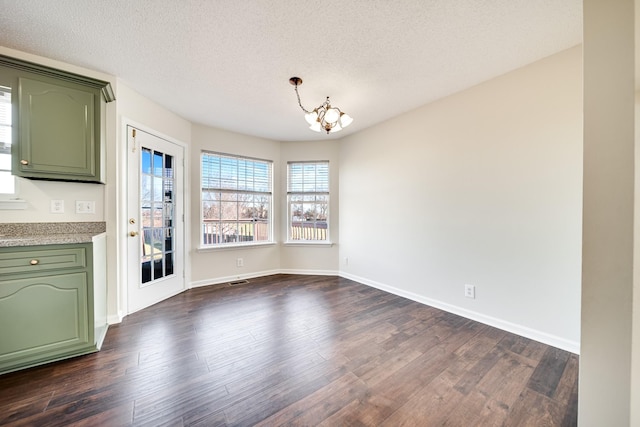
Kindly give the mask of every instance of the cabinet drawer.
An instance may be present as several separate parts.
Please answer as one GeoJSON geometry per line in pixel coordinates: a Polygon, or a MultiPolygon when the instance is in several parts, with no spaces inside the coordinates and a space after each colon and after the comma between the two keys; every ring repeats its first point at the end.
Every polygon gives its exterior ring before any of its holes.
{"type": "Polygon", "coordinates": [[[4,252],[0,252],[0,274],[5,274],[54,270],[69,268],[82,268],[86,267],[86,248],[81,247],[75,248],[51,249],[4,252]]]}

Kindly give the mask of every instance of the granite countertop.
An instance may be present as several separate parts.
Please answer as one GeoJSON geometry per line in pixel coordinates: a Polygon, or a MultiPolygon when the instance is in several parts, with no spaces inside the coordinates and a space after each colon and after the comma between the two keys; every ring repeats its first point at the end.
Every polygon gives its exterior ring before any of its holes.
{"type": "Polygon", "coordinates": [[[85,243],[91,243],[94,237],[106,231],[106,222],[57,222],[55,223],[0,223],[0,247],[10,247],[43,245],[62,244],[85,243]]]}

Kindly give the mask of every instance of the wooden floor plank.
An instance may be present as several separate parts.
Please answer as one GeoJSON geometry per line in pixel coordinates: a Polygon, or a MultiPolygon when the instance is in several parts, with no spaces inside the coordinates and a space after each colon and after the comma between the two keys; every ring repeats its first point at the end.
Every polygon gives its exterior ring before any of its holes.
{"type": "Polygon", "coordinates": [[[249,284],[238,286],[219,285],[193,289],[126,317],[121,324],[110,326],[101,352],[0,376],[0,424],[10,426],[247,426],[251,425],[398,426],[453,425],[576,426],[579,358],[575,355],[342,278],[322,276],[274,275],[251,279],[249,284]]]}
{"type": "Polygon", "coordinates": [[[564,351],[550,347],[544,354],[530,380],[528,387],[548,397],[552,397],[555,393],[556,389],[565,370],[565,367],[569,359],[570,354],[564,351]]]}
{"type": "Polygon", "coordinates": [[[365,395],[368,388],[365,383],[352,373],[347,373],[316,391],[297,401],[258,423],[255,425],[262,427],[277,426],[289,424],[296,425],[305,425],[312,426],[317,425],[337,412],[346,404],[362,399],[365,395]]]}

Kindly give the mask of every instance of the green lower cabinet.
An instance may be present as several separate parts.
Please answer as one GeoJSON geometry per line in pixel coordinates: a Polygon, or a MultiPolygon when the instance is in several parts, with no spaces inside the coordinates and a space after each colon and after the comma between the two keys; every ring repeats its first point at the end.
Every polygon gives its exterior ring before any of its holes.
{"type": "Polygon", "coordinates": [[[0,327],[0,374],[40,364],[96,351],[101,343],[97,343],[96,330],[106,330],[106,324],[96,328],[93,280],[92,244],[81,244],[18,248],[0,248],[0,327]],[[60,259],[59,263],[52,262],[53,254],[60,259]],[[77,261],[71,264],[65,261],[71,258],[77,261]],[[6,271],[17,271],[21,272],[6,274],[6,271]]]}
{"type": "Polygon", "coordinates": [[[61,357],[86,350],[91,351],[92,330],[88,328],[89,320],[87,289],[88,285],[86,273],[72,273],[47,277],[4,281],[0,290],[0,324],[4,325],[0,330],[0,371],[10,367],[29,365],[40,360],[61,357]]]}

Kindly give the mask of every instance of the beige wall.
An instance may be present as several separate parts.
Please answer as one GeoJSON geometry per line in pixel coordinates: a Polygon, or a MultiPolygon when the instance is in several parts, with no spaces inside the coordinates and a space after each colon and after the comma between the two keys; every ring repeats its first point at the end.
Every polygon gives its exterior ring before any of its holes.
{"type": "Polygon", "coordinates": [[[340,140],[340,261],[348,257],[349,264],[339,266],[344,276],[527,336],[578,352],[580,331],[580,278],[581,234],[582,120],[581,47],[575,47],[340,140]],[[476,299],[464,298],[464,284],[476,285],[476,299]]]}
{"type": "MultiPolygon", "coordinates": [[[[244,248],[197,249],[200,243],[200,222],[201,218],[200,193],[200,155],[202,150],[212,151],[273,161],[274,174],[273,178],[274,196],[273,216],[278,219],[281,213],[277,195],[281,186],[279,171],[281,167],[279,142],[239,134],[194,124],[192,130],[192,138],[190,158],[192,169],[190,178],[192,195],[190,204],[191,210],[190,220],[192,225],[191,236],[191,249],[189,254],[191,265],[191,286],[200,286],[259,276],[278,272],[280,267],[280,250],[277,244],[244,248]],[[237,267],[236,259],[243,258],[244,267],[237,267]]],[[[279,221],[274,221],[274,235],[279,237],[281,230],[279,221]]]]}
{"type": "Polygon", "coordinates": [[[281,157],[282,167],[280,171],[281,181],[279,209],[281,213],[279,220],[281,224],[280,242],[285,242],[287,237],[287,199],[286,195],[287,175],[287,161],[314,161],[325,160],[329,161],[330,177],[330,206],[329,217],[331,246],[317,245],[303,245],[299,244],[289,245],[281,244],[281,269],[286,272],[299,273],[338,274],[339,224],[339,150],[340,142],[335,140],[325,141],[293,142],[281,142],[281,157]]]}
{"type": "Polygon", "coordinates": [[[634,258],[634,169],[634,0],[618,0],[612,1],[584,0],[584,186],[582,296],[582,322],[579,403],[579,426],[630,426],[631,399],[630,395],[634,258]]]}

